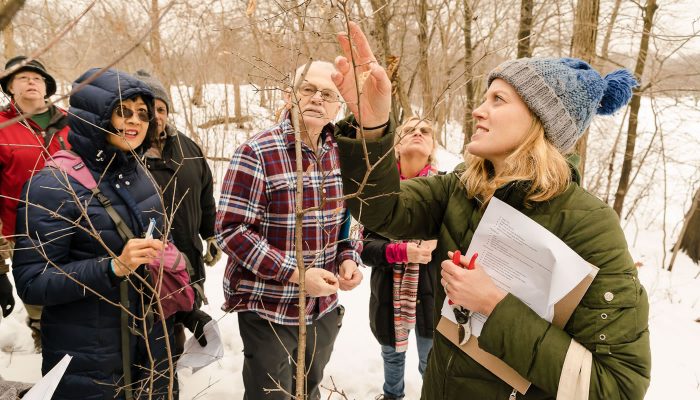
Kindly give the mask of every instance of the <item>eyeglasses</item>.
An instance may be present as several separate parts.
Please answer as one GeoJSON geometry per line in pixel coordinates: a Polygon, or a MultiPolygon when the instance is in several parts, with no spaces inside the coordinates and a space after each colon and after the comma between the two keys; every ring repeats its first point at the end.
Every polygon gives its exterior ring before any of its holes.
{"type": "MultiPolygon", "coordinates": [[[[119,106],[114,109],[113,113],[119,117],[126,119],[130,119],[134,115],[134,111],[124,106],[119,106]]],[[[136,112],[137,117],[140,121],[145,122],[149,122],[150,118],[147,110],[143,110],[141,109],[136,112]]]]}
{"type": "Polygon", "coordinates": [[[23,83],[34,82],[39,83],[44,82],[46,79],[42,76],[35,77],[25,76],[17,76],[12,79],[23,83]]]}
{"type": "Polygon", "coordinates": [[[338,102],[340,98],[338,93],[330,89],[319,89],[315,86],[307,83],[303,84],[299,87],[299,92],[304,96],[313,97],[317,92],[321,92],[321,98],[326,102],[338,102]]]}

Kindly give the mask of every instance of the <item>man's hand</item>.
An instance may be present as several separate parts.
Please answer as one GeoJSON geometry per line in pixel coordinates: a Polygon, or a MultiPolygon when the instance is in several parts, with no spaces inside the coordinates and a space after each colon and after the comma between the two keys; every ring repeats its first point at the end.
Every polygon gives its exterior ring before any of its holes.
{"type": "Polygon", "coordinates": [[[346,291],[351,290],[358,286],[361,282],[363,278],[363,275],[355,261],[349,259],[345,259],[341,264],[339,268],[339,289],[346,291]]]}
{"type": "MultiPolygon", "coordinates": [[[[332,79],[346,103],[360,125],[364,127],[373,127],[382,125],[388,121],[391,108],[391,92],[392,86],[385,69],[378,64],[366,37],[358,25],[353,22],[348,22],[350,33],[342,32],[338,34],[337,38],[344,55],[336,57],[335,65],[338,72],[332,73],[332,79]],[[357,68],[353,70],[353,60],[357,68]],[[359,87],[359,98],[357,89],[359,87]]],[[[381,136],[383,129],[369,134],[367,138],[381,136]]]]}
{"type": "Polygon", "coordinates": [[[426,264],[431,261],[432,255],[432,249],[428,248],[424,248],[423,246],[413,242],[408,242],[406,250],[407,254],[407,259],[408,263],[422,264],[426,264]]]}
{"type": "Polygon", "coordinates": [[[0,274],[0,306],[2,313],[2,317],[6,317],[13,311],[15,304],[15,300],[13,294],[13,289],[9,279],[6,274],[0,274]]]}
{"type": "Polygon", "coordinates": [[[203,258],[204,263],[208,266],[214,266],[220,259],[222,255],[222,251],[219,247],[215,237],[211,237],[206,239],[206,252],[203,258]]]}
{"type": "Polygon", "coordinates": [[[328,296],[334,294],[338,291],[339,285],[338,279],[331,272],[321,268],[310,268],[305,271],[305,286],[307,293],[310,297],[319,297],[328,296]]]}

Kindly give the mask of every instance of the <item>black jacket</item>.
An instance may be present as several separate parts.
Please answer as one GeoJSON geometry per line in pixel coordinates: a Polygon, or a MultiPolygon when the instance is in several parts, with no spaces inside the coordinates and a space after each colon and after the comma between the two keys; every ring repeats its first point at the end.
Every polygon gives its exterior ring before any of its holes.
{"type": "MultiPolygon", "coordinates": [[[[116,384],[123,376],[121,339],[120,308],[114,304],[120,302],[119,279],[110,272],[110,255],[107,248],[119,256],[125,244],[104,207],[91,192],[72,177],[65,178],[53,168],[45,167],[25,184],[17,216],[17,238],[13,261],[13,272],[19,297],[28,304],[43,305],[42,321],[42,374],[46,373],[68,353],[73,358],[52,399],[106,400],[125,397],[116,384]],[[97,231],[102,244],[88,232],[97,231]]],[[[135,235],[141,237],[151,217],[156,219],[158,232],[162,230],[162,210],[156,190],[147,173],[132,155],[121,151],[106,142],[106,133],[96,127],[109,129],[111,114],[120,97],[127,99],[139,94],[147,103],[152,94],[146,85],[125,74],[109,70],[70,97],[69,141],[74,151],[79,154],[98,183],[99,188],[135,235]]],[[[133,383],[144,379],[149,372],[137,366],[151,365],[142,336],[131,335],[129,343],[133,383]]],[[[161,322],[156,320],[149,334],[149,347],[158,371],[167,375],[166,349],[161,322]]],[[[141,296],[134,283],[129,285],[130,312],[137,317],[143,317],[141,296]]],[[[156,379],[154,399],[162,399],[167,383],[167,379],[156,379]]],[[[82,75],[73,85],[79,84],[95,73],[95,68],[82,75]]],[[[172,342],[172,324],[169,318],[167,325],[172,342]]]]}
{"type": "Polygon", "coordinates": [[[213,180],[210,168],[199,146],[189,138],[168,125],[166,129],[167,134],[162,147],[161,158],[146,157],[146,161],[149,171],[163,192],[163,197],[168,217],[176,210],[170,233],[176,246],[187,256],[192,265],[194,274],[191,278],[192,282],[204,283],[205,271],[202,256],[202,240],[214,236],[214,226],[216,214],[216,206],[213,194],[213,180]]]}
{"type": "MultiPolygon", "coordinates": [[[[393,265],[387,262],[385,256],[386,247],[391,241],[375,233],[364,229],[365,238],[363,250],[361,256],[364,264],[372,267],[370,284],[371,288],[371,296],[369,305],[370,325],[373,334],[381,345],[395,346],[393,303],[392,295],[393,289],[393,265]]],[[[419,274],[418,287],[418,294],[416,308],[416,331],[421,337],[433,338],[434,297],[433,288],[437,281],[437,273],[435,268],[431,268],[427,265],[421,265],[419,274]]]]}

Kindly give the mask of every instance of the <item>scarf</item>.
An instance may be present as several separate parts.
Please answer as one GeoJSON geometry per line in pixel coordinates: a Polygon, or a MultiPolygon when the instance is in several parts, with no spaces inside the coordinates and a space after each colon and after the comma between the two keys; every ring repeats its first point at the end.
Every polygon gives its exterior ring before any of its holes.
{"type": "MultiPolygon", "coordinates": [[[[418,291],[418,282],[419,278],[420,264],[412,263],[395,263],[393,266],[393,273],[392,277],[393,283],[392,297],[395,334],[395,352],[403,352],[407,351],[409,334],[410,330],[415,328],[416,318],[416,303],[418,291]]],[[[436,171],[432,165],[427,165],[418,173],[417,177],[422,177],[434,175],[436,171]]],[[[401,176],[401,180],[407,179],[401,176]]],[[[398,166],[400,172],[400,163],[398,166]]],[[[419,243],[419,241],[413,241],[419,243]]]]}

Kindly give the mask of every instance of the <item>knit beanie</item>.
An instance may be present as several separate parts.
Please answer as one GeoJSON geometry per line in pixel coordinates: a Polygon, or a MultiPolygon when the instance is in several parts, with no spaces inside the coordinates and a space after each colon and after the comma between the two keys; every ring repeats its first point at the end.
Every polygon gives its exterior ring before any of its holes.
{"type": "Polygon", "coordinates": [[[572,148],[588,127],[595,114],[610,115],[628,103],[632,95],[632,89],[639,85],[631,72],[625,69],[617,70],[603,77],[583,60],[572,58],[522,58],[502,63],[491,71],[488,77],[488,86],[495,79],[500,78],[512,85],[530,109],[542,121],[545,135],[562,154],[572,148]]]}
{"type": "Polygon", "coordinates": [[[168,93],[160,81],[154,77],[153,77],[147,72],[143,70],[139,70],[133,75],[138,79],[148,85],[152,91],[155,99],[162,100],[166,105],[168,109],[168,113],[173,111],[172,103],[170,97],[168,93]]]}

